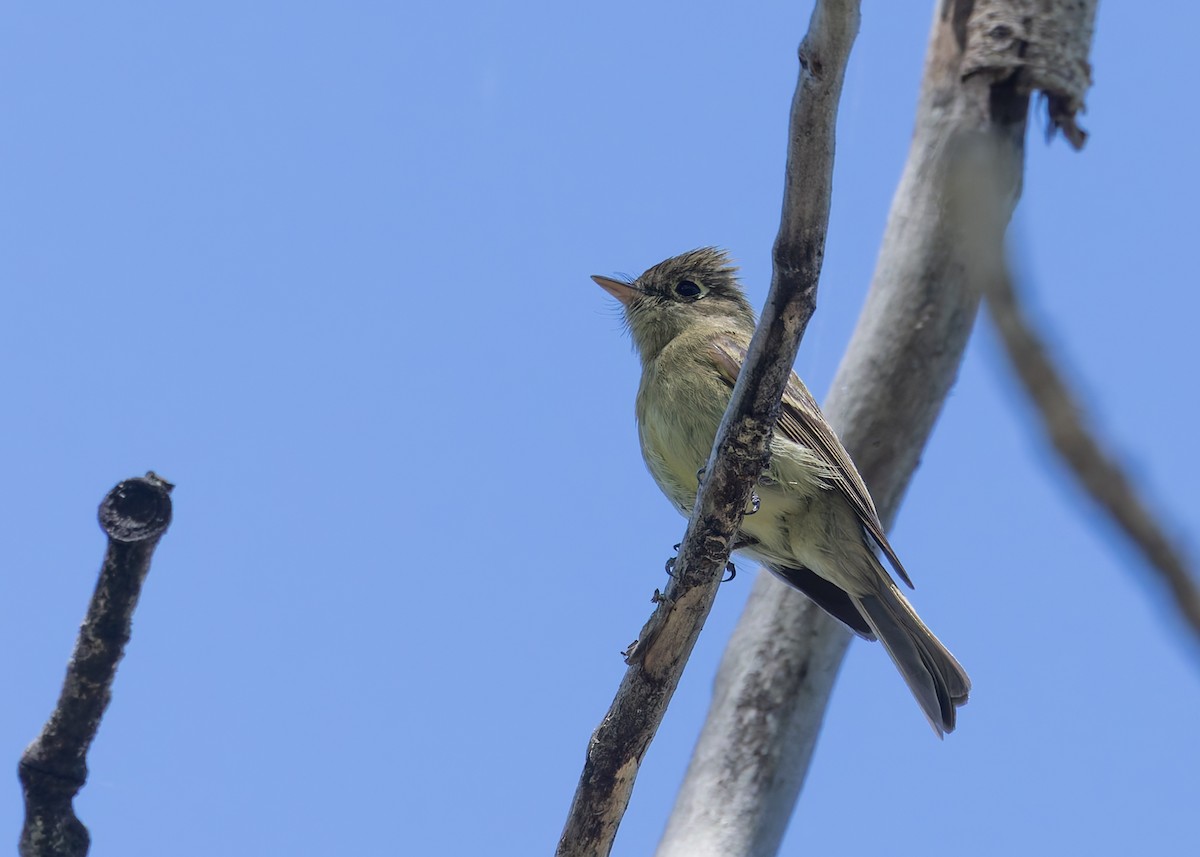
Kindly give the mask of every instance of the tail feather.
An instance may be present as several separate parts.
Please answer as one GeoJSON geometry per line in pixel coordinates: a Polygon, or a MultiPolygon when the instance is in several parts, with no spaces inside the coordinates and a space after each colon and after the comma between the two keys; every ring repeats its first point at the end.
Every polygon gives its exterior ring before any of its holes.
{"type": "Polygon", "coordinates": [[[842,588],[802,566],[790,567],[767,565],[765,567],[790,586],[802,592],[829,614],[840,621],[861,637],[872,641],[876,638],[854,599],[842,588]]]}
{"type": "Polygon", "coordinates": [[[956,708],[966,703],[970,689],[970,681],[961,665],[923,623],[903,596],[889,579],[877,592],[855,598],[868,624],[882,643],[922,708],[931,725],[939,736],[954,730],[956,721],[956,708]]]}

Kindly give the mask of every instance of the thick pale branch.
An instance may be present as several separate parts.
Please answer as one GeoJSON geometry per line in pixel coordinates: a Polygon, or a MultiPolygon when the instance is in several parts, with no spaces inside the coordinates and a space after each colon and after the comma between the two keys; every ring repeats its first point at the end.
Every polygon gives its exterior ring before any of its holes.
{"type": "Polygon", "coordinates": [[[1050,131],[1060,130],[1075,149],[1081,149],[1088,135],[1077,125],[1077,114],[1083,110],[1085,95],[1091,83],[1090,53],[1096,10],[1096,0],[975,0],[970,4],[954,4],[964,8],[966,49],[960,70],[964,78],[981,73],[996,82],[1014,75],[1024,93],[1042,92],[1046,97],[1050,131]]]}
{"type": "Polygon", "coordinates": [[[779,404],[803,330],[812,313],[828,218],[836,112],[846,61],[858,28],[859,4],[850,0],[818,1],[800,51],[801,69],[792,108],[784,225],[776,246],[776,273],[767,305],[716,440],[674,569],[676,577],[629,655],[630,666],[609,711],[589,743],[585,765],[558,849],[558,855],[608,855],[631,793],[638,766],[660,722],[715,597],[716,590],[755,481],[761,473],[779,404]]]}
{"type": "MultiPolygon", "coordinates": [[[[1030,92],[1054,77],[1042,69],[1038,75],[1010,59],[1013,34],[1002,27],[985,27],[981,17],[1004,9],[1004,0],[937,0],[910,155],[896,193],[867,302],[824,409],[868,484],[885,523],[892,519],[958,369],[978,306],[980,285],[974,269],[980,250],[988,258],[999,255],[1004,228],[1020,193],[1025,125],[1030,92]],[[1003,68],[987,64],[986,56],[1004,56],[1003,68]]],[[[849,635],[841,625],[769,575],[760,575],[719,670],[713,702],[657,857],[775,855],[798,796],[849,635]]],[[[1085,58],[1095,3],[1042,5],[1035,14],[1078,13],[1082,4],[1089,27],[1084,42],[1085,58]]],[[[1059,109],[1082,109],[1082,82],[1073,101],[1064,95],[1059,109]]],[[[1027,23],[1030,32],[1059,32],[1053,25],[1027,23]]]]}
{"type": "Polygon", "coordinates": [[[1051,442],[1081,486],[1128,537],[1166,586],[1179,612],[1200,640],[1200,589],[1181,551],[1173,544],[1144,503],[1119,464],[1107,454],[1087,426],[1081,409],[1051,358],[1043,340],[1022,311],[1008,271],[1002,264],[986,282],[986,294],[989,310],[1016,373],[1031,400],[1051,442]]]}
{"type": "Polygon", "coordinates": [[[70,661],[58,703],[38,737],[28,746],[19,763],[19,777],[24,791],[26,815],[19,846],[22,857],[82,857],[89,849],[88,831],[74,814],[72,801],[87,779],[86,755],[108,705],[116,669],[131,635],[132,616],[156,545],[171,521],[170,484],[150,472],[146,477],[125,480],[111,490],[99,507],[99,518],[109,540],[99,579],[70,661]]]}

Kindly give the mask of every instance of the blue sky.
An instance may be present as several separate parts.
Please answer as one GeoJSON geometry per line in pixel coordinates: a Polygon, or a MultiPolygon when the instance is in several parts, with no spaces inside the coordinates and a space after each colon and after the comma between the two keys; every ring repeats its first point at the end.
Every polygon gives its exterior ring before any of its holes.
{"type": "MultiPolygon", "coordinates": [[[[709,243],[729,248],[761,306],[778,215],[787,108],[809,4],[451,4],[213,3],[9,6],[0,29],[0,278],[5,284],[0,336],[6,408],[0,538],[0,648],[8,702],[0,711],[0,751],[13,765],[50,710],[104,550],[94,508],[113,483],[152,468],[175,482],[175,519],[158,552],[77,807],[100,854],[172,854],[549,853],[558,837],[587,743],[625,669],[618,654],[639,630],[683,522],[656,490],[638,456],[632,411],[638,369],[612,303],[587,275],[637,272],[669,255],[709,243]]],[[[987,325],[981,325],[898,520],[892,540],[918,585],[914,603],[970,671],[976,689],[955,734],[938,743],[880,648],[853,643],[783,853],[983,855],[1178,851],[1194,840],[1200,765],[1200,659],[1134,555],[1103,528],[1040,442],[987,325]]],[[[1101,5],[1083,154],[1031,127],[1026,190],[1012,234],[1032,306],[1107,436],[1192,552],[1200,527],[1195,442],[1198,294],[1192,252],[1198,180],[1190,37],[1200,13],[1178,9],[1169,28],[1127,4],[1101,5]]],[[[929,17],[926,4],[866,3],[842,101],[832,222],[818,308],[796,366],[822,396],[860,308],[909,136],[929,17]]],[[[704,713],[715,665],[753,579],[747,573],[725,587],[639,780],[615,853],[647,854],[657,840],[704,713]]],[[[0,777],[0,835],[15,841],[22,817],[19,788],[0,777]]]]}

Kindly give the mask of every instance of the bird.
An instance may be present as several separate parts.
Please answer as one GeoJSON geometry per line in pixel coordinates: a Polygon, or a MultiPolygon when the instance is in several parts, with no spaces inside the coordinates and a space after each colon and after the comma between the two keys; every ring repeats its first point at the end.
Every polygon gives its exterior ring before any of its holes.
{"type": "MultiPolygon", "coordinates": [[[[901,580],[911,587],[911,580],[889,542],[864,480],[803,382],[793,371],[784,392],[778,422],[771,440],[769,462],[754,489],[759,509],[745,517],[734,546],[806,596],[860,637],[882,643],[938,737],[955,730],[957,708],[967,702],[971,685],[964,668],[921,620],[877,555],[880,550],[901,580]]],[[[707,246],[666,259],[632,280],[595,275],[591,278],[618,301],[643,369],[634,407],[642,455],[655,483],[685,517],[691,513],[702,474],[758,320],[737,278],[737,270],[724,250],[707,246]]]]}

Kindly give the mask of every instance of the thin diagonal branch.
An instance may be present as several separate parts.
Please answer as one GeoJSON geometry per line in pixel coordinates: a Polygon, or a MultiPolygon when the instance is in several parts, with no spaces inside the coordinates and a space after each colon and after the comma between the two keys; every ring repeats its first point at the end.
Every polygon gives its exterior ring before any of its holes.
{"type": "Polygon", "coordinates": [[[171,521],[170,483],[150,472],[146,477],[122,481],[107,494],[99,508],[99,520],[109,540],[97,585],[77,639],[57,705],[37,738],[27,747],[19,763],[19,777],[24,791],[26,815],[19,846],[21,857],[84,857],[90,840],[87,830],[74,813],[72,801],[87,779],[86,755],[110,700],[115,671],[130,638],[132,617],[155,547],[171,521]]]}
{"type": "Polygon", "coordinates": [[[1140,497],[1137,490],[1120,465],[1099,443],[1037,330],[1023,312],[1008,270],[1001,264],[995,276],[988,279],[986,294],[990,315],[1003,342],[1011,364],[1030,399],[1052,445],[1080,485],[1136,547],[1167,588],[1178,611],[1200,641],[1200,588],[1181,550],[1174,545],[1140,497]]]}
{"type": "Polygon", "coordinates": [[[783,223],[775,249],[776,268],[768,301],[709,459],[705,476],[674,567],[675,577],[628,658],[631,665],[605,718],[590,740],[584,768],[557,851],[558,855],[608,855],[631,793],[640,761],[658,727],[711,606],[755,480],[762,471],[781,398],[803,330],[812,315],[828,220],[837,106],[846,63],[859,23],[859,4],[854,0],[819,0],[799,52],[801,68],[792,106],[783,223]]]}

